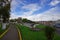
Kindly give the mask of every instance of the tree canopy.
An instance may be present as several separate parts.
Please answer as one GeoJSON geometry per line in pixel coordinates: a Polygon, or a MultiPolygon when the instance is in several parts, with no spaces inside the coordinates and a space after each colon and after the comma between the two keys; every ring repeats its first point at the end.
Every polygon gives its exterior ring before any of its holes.
{"type": "Polygon", "coordinates": [[[9,20],[10,14],[10,7],[11,9],[10,5],[11,1],[7,0],[0,0],[0,16],[2,16],[3,20],[3,22],[5,22],[9,20]]]}

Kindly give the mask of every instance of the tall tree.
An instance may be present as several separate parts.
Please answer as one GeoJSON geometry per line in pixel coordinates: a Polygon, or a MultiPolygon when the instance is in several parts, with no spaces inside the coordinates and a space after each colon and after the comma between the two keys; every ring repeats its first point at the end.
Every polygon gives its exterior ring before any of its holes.
{"type": "Polygon", "coordinates": [[[3,22],[5,22],[9,20],[10,14],[10,5],[11,1],[9,0],[0,0],[0,16],[3,16],[3,22]]]}

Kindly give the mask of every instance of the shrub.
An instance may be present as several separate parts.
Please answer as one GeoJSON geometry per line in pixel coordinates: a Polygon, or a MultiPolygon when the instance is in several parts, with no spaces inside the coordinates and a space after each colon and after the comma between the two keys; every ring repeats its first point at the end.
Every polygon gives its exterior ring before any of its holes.
{"type": "Polygon", "coordinates": [[[47,38],[47,40],[53,40],[55,31],[55,28],[48,26],[46,26],[45,30],[45,34],[47,38]]]}

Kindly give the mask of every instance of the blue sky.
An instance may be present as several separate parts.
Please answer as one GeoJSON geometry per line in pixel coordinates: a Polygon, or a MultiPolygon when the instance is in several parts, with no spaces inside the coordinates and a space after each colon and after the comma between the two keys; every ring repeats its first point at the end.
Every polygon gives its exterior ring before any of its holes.
{"type": "Polygon", "coordinates": [[[11,3],[11,17],[10,18],[12,19],[20,17],[30,19],[28,20],[37,21],[45,21],[52,20],[56,20],[60,19],[60,0],[13,0],[11,3]]]}

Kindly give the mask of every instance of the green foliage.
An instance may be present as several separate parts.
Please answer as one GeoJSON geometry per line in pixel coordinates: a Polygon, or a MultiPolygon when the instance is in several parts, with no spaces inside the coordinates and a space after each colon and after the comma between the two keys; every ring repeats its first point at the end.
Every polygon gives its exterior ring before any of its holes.
{"type": "Polygon", "coordinates": [[[55,28],[48,26],[46,26],[45,30],[45,34],[47,38],[47,40],[53,40],[55,31],[55,28]]]}
{"type": "Polygon", "coordinates": [[[0,4],[1,2],[0,7],[0,16],[2,16],[3,20],[3,22],[5,22],[9,20],[10,14],[10,4],[9,0],[5,0],[4,2],[4,0],[0,0],[0,4]],[[3,2],[5,5],[3,7],[3,2]],[[7,3],[9,4],[6,4],[7,3]]]}
{"type": "Polygon", "coordinates": [[[0,31],[2,28],[2,24],[0,22],[0,31]]]}
{"type": "Polygon", "coordinates": [[[36,23],[32,21],[25,18],[21,21],[23,22],[32,23],[36,23]]]}
{"type": "Polygon", "coordinates": [[[0,22],[0,35],[3,31],[2,28],[2,24],[0,22]]]}
{"type": "Polygon", "coordinates": [[[25,22],[29,21],[25,18],[21,21],[25,22]]]}
{"type": "Polygon", "coordinates": [[[17,22],[17,19],[10,19],[10,22],[17,22]]]}

